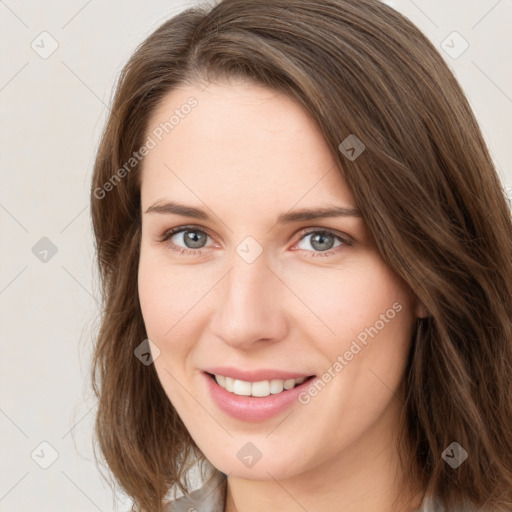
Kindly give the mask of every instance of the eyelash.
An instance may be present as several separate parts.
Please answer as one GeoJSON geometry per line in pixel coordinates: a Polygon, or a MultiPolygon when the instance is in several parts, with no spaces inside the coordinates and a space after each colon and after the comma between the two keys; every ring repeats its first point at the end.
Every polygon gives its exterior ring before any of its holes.
{"type": "MultiPolygon", "coordinates": [[[[353,243],[349,236],[342,236],[331,230],[324,228],[309,228],[300,232],[299,242],[304,238],[309,235],[318,233],[331,235],[343,243],[334,248],[323,251],[318,251],[302,249],[297,249],[316,255],[326,256],[341,249],[345,246],[351,246],[353,243]]],[[[210,236],[205,230],[193,225],[189,225],[172,228],[163,233],[159,240],[160,243],[168,242],[173,235],[186,231],[193,231],[200,232],[209,237],[210,236]]],[[[205,248],[194,249],[184,248],[177,246],[174,243],[170,242],[166,244],[168,248],[182,255],[193,255],[198,256],[203,254],[205,248]]]]}

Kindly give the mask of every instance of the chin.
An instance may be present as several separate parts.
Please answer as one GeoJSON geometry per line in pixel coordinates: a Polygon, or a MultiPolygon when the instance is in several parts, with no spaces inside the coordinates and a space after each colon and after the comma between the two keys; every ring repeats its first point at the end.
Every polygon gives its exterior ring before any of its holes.
{"type": "Polygon", "coordinates": [[[244,468],[239,464],[227,465],[223,464],[222,467],[218,467],[219,470],[233,478],[237,478],[247,480],[259,481],[284,480],[291,478],[298,474],[296,467],[292,470],[284,468],[281,464],[266,464],[261,460],[251,468],[244,468]]]}

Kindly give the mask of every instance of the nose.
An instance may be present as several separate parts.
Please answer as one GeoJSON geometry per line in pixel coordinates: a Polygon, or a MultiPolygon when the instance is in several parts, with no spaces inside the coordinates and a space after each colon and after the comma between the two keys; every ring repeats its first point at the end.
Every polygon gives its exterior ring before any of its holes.
{"type": "Polygon", "coordinates": [[[285,286],[269,267],[268,263],[263,254],[252,263],[248,263],[234,253],[230,270],[216,287],[214,300],[217,305],[210,326],[214,335],[221,339],[227,344],[240,350],[250,350],[257,344],[263,341],[267,343],[278,341],[286,336],[288,324],[283,298],[285,286]]]}

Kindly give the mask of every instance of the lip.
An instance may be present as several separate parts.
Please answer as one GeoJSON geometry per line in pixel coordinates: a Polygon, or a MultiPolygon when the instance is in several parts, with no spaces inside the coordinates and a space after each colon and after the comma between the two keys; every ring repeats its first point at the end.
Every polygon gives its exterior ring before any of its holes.
{"type": "MultiPolygon", "coordinates": [[[[203,376],[210,395],[214,402],[221,411],[234,418],[245,421],[258,422],[264,421],[273,417],[285,411],[294,403],[298,400],[299,394],[307,388],[315,377],[308,378],[301,384],[289,390],[276,394],[271,394],[265,397],[257,397],[237,395],[228,391],[221,387],[209,373],[203,372],[203,376]]],[[[259,380],[252,380],[248,382],[256,382],[259,380]]],[[[219,375],[224,375],[221,371],[219,375]]]]}
{"type": "Polygon", "coordinates": [[[204,368],[203,371],[212,374],[220,375],[248,382],[258,382],[268,380],[278,379],[283,380],[305,378],[310,376],[313,374],[296,373],[273,369],[242,370],[231,367],[212,367],[210,368],[204,368]]]}

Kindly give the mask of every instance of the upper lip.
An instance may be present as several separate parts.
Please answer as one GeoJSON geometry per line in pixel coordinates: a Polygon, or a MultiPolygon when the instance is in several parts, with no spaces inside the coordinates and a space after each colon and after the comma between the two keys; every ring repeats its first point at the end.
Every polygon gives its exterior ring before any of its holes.
{"type": "Polygon", "coordinates": [[[251,370],[245,369],[241,369],[230,367],[211,367],[209,368],[205,368],[204,371],[211,374],[220,375],[248,382],[255,382],[279,379],[279,380],[298,379],[302,377],[308,377],[313,375],[309,373],[307,373],[286,371],[274,369],[255,369],[251,370]]]}

